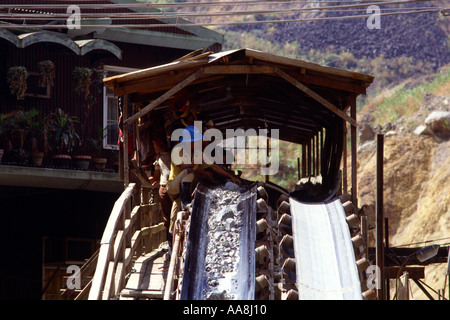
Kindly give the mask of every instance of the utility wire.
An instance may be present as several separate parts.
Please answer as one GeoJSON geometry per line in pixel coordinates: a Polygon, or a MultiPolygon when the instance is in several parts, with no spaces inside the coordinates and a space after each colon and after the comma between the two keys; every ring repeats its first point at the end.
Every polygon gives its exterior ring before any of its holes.
{"type": "MultiPolygon", "coordinates": [[[[231,6],[254,5],[279,5],[308,4],[313,2],[303,1],[270,1],[264,2],[251,0],[253,1],[238,1],[216,2],[218,1],[208,2],[164,3],[131,3],[125,4],[121,3],[95,4],[78,4],[80,9],[120,9],[144,9],[153,8],[176,7],[180,8],[185,7],[212,6],[231,6]]],[[[1,4],[0,8],[9,9],[29,9],[34,10],[63,9],[63,10],[67,9],[68,4],[1,4]]],[[[346,8],[376,5],[385,5],[404,4],[422,2],[429,2],[434,0],[402,0],[400,1],[372,1],[364,2],[358,1],[359,3],[355,4],[335,5],[334,8],[346,8]]],[[[324,7],[319,7],[307,8],[313,10],[330,7],[329,5],[324,7]]],[[[333,1],[333,3],[347,2],[354,3],[357,1],[333,1]]],[[[327,3],[327,1],[317,1],[314,3],[327,3]]]]}
{"type": "MultiPolygon", "coordinates": [[[[104,24],[82,25],[83,28],[150,28],[173,27],[196,27],[219,26],[244,25],[267,24],[289,23],[296,22],[334,21],[339,20],[346,20],[362,18],[368,18],[373,16],[373,14],[366,14],[364,15],[343,16],[333,17],[316,18],[296,19],[279,19],[273,20],[251,21],[240,21],[218,22],[197,23],[193,23],[186,21],[182,23],[178,21],[178,23],[136,24],[104,24]]],[[[46,24],[44,25],[34,24],[18,24],[5,23],[0,24],[0,28],[30,28],[59,29],[65,25],[46,24]]],[[[439,12],[442,9],[434,9],[411,11],[380,13],[379,16],[400,15],[414,14],[439,12]]],[[[157,17],[160,19],[169,17],[157,17]]]]}
{"type": "MultiPolygon", "coordinates": [[[[285,10],[267,10],[245,11],[218,12],[198,13],[177,13],[171,12],[167,13],[163,12],[149,14],[147,13],[136,13],[132,14],[126,13],[83,13],[82,18],[107,18],[113,20],[117,19],[132,20],[167,18],[182,18],[203,17],[226,16],[252,15],[255,14],[271,14],[302,13],[304,9],[287,9],[285,10]]],[[[0,13],[0,19],[8,20],[25,19],[35,20],[64,19],[64,20],[70,17],[73,13],[58,13],[54,14],[44,13],[0,13]]],[[[439,11],[446,8],[438,7],[434,8],[424,7],[417,7],[413,8],[384,8],[383,11],[388,11],[401,10],[398,12],[407,11],[417,11],[428,10],[439,11]]],[[[356,12],[366,12],[366,9],[328,9],[319,11],[324,12],[344,13],[356,12]]]]}
{"type": "MultiPolygon", "coordinates": [[[[225,12],[201,13],[172,13],[158,12],[150,14],[136,13],[131,14],[121,13],[114,13],[108,14],[112,17],[106,17],[107,13],[100,14],[106,18],[111,20],[120,19],[126,20],[153,19],[177,19],[175,24],[171,23],[142,24],[109,24],[83,25],[83,27],[102,28],[148,28],[173,27],[223,26],[256,24],[279,23],[302,22],[318,21],[341,20],[372,17],[372,14],[314,18],[296,19],[271,19],[259,21],[240,21],[197,23],[193,23],[186,21],[179,22],[179,18],[230,16],[261,14],[297,13],[305,11],[328,12],[335,10],[334,12],[348,12],[352,8],[366,7],[369,5],[385,5],[400,4],[418,2],[426,2],[431,0],[404,0],[400,1],[381,1],[377,2],[371,1],[354,5],[348,5],[328,6],[316,8],[307,8],[303,7],[298,9],[272,10],[237,11],[225,12]]],[[[4,20],[19,20],[23,19],[36,20],[56,20],[55,17],[68,18],[70,15],[46,13],[37,14],[0,14],[0,18],[4,20]]],[[[394,12],[384,12],[379,14],[380,16],[423,13],[438,12],[441,8],[421,7],[423,8],[387,8],[391,10],[402,10],[394,12]]],[[[61,25],[56,24],[52,25],[48,24],[43,25],[33,24],[26,24],[26,20],[21,24],[0,24],[0,28],[16,27],[27,28],[61,28],[61,25]]],[[[17,7],[27,7],[30,5],[14,5],[14,10],[18,10],[35,12],[35,10],[22,9],[17,7]]],[[[86,13],[86,16],[93,17],[99,17],[92,13],[86,13]]],[[[6,8],[11,5],[0,5],[0,8],[6,8]]],[[[287,2],[269,2],[269,4],[274,3],[285,3],[287,2]]],[[[299,3],[299,1],[290,1],[289,3],[299,3]]],[[[250,2],[254,3],[254,1],[244,1],[240,3],[250,2]]],[[[233,2],[237,6],[239,2],[233,2]]],[[[208,2],[211,4],[217,2],[208,2]]]]}
{"type": "MultiPolygon", "coordinates": [[[[414,245],[427,243],[440,241],[445,240],[446,240],[450,239],[450,237],[446,237],[444,238],[436,239],[432,240],[428,240],[419,242],[412,243],[400,245],[394,246],[397,247],[402,247],[414,245]]],[[[445,245],[445,244],[441,244],[444,245],[445,245]]],[[[445,243],[447,244],[449,243],[445,243]]]]}
{"type": "MultiPolygon", "coordinates": [[[[170,12],[170,15],[179,17],[182,16],[199,16],[203,17],[208,16],[233,14],[234,15],[242,15],[261,14],[290,13],[300,11],[304,11],[325,12],[331,10],[335,10],[366,7],[373,4],[382,5],[388,5],[427,1],[429,0],[404,0],[400,1],[382,1],[378,2],[370,1],[368,2],[349,5],[343,5],[319,7],[307,7],[303,6],[298,8],[293,8],[291,4],[299,2],[276,2],[285,5],[290,4],[288,9],[263,9],[247,11],[238,11],[228,10],[228,12],[196,13],[184,13],[170,12]]],[[[29,14],[28,18],[34,17],[34,13],[55,16],[70,16],[70,13],[55,14],[48,12],[36,12],[36,6],[33,6],[33,9],[27,9],[31,5],[15,5],[10,8],[10,5],[0,5],[0,8],[8,9],[8,13],[6,13],[2,16],[14,16],[23,17],[18,14],[10,11],[28,12],[24,15],[29,14]]],[[[129,13],[124,13],[110,12],[109,15],[113,16],[120,15],[124,18],[129,17],[131,18],[135,16],[142,17],[148,13],[137,12],[129,13]]],[[[160,11],[149,14],[153,16],[162,15],[168,16],[168,13],[163,11],[160,11]]],[[[273,5],[275,2],[264,2],[262,5],[259,1],[258,6],[273,5]]],[[[91,12],[84,12],[82,16],[95,16],[97,14],[91,12]]],[[[234,2],[234,5],[238,6],[243,2],[234,2]]],[[[405,10],[409,8],[397,8],[400,10],[405,10]]],[[[211,2],[208,4],[217,4],[217,2],[211,2]]],[[[387,8],[394,11],[396,8],[387,8]]],[[[44,9],[49,9],[48,4],[44,9]]],[[[104,15],[107,13],[96,13],[104,15]]],[[[196,6],[200,5],[196,2],[196,6]]],[[[203,6],[205,4],[199,3],[203,6]]],[[[414,8],[410,8],[412,11],[414,8]]]]}

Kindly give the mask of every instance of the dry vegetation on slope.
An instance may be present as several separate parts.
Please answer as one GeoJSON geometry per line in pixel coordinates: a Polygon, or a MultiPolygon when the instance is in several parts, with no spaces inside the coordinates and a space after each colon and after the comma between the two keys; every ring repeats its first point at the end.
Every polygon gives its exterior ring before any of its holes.
{"type": "MultiPolygon", "coordinates": [[[[409,106],[411,110],[406,118],[403,114],[398,120],[392,123],[388,122],[377,128],[386,133],[384,148],[384,212],[389,224],[389,238],[390,246],[401,246],[409,244],[413,247],[425,246],[431,244],[450,245],[450,140],[441,139],[435,136],[419,135],[413,132],[417,126],[424,123],[425,119],[431,112],[439,110],[450,111],[450,98],[449,91],[450,81],[447,77],[443,82],[433,88],[427,83],[423,84],[433,92],[423,92],[412,100],[406,97],[405,101],[415,101],[409,106]],[[418,105],[417,99],[421,99],[422,103],[418,105]]],[[[358,156],[358,190],[360,205],[366,204],[375,209],[376,163],[376,149],[375,140],[364,143],[359,149],[358,156]]],[[[444,285],[445,270],[446,264],[428,265],[425,270],[425,282],[435,290],[442,289],[444,285]]],[[[412,284],[413,292],[412,297],[416,299],[428,299],[416,285],[412,284]]],[[[408,93],[416,95],[412,88],[408,93]]],[[[375,246],[373,236],[370,245],[375,246]]]]}

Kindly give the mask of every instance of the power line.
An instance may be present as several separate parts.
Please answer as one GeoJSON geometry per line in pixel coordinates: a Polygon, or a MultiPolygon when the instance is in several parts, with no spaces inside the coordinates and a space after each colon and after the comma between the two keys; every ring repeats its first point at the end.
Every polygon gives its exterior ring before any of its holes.
{"type": "MultiPolygon", "coordinates": [[[[450,237],[446,237],[444,238],[436,239],[432,240],[428,240],[424,241],[411,243],[408,244],[398,245],[394,247],[402,247],[414,245],[428,243],[432,242],[436,242],[450,239],[450,237]]],[[[446,243],[442,245],[448,244],[449,243],[446,243]]]]}
{"type": "MultiPolygon", "coordinates": [[[[131,14],[127,13],[108,13],[107,16],[103,13],[85,13],[81,16],[84,18],[108,18],[112,20],[117,19],[131,19],[138,20],[142,19],[175,18],[207,17],[220,16],[230,16],[262,14],[275,14],[298,13],[302,13],[304,9],[288,9],[284,10],[267,10],[245,11],[216,12],[198,13],[165,13],[163,12],[150,14],[138,13],[131,14]]],[[[43,20],[54,19],[66,19],[72,15],[72,13],[58,13],[54,14],[44,13],[0,13],[0,19],[14,20],[17,19],[43,20]]],[[[383,11],[392,11],[396,10],[405,11],[415,11],[430,10],[430,7],[416,7],[414,8],[384,8],[383,11]]],[[[324,9],[320,12],[359,12],[366,11],[366,9],[338,9],[334,10],[328,9],[324,9]]],[[[433,8],[431,9],[438,11],[445,8],[440,7],[433,8]]]]}
{"type": "MultiPolygon", "coordinates": [[[[367,14],[363,15],[344,16],[332,17],[317,18],[295,19],[280,19],[256,21],[240,21],[220,22],[198,23],[192,23],[188,22],[182,23],[178,22],[174,23],[146,24],[106,24],[82,25],[83,28],[150,28],[173,27],[196,27],[219,26],[266,24],[301,22],[328,21],[339,20],[346,20],[362,18],[368,18],[373,16],[373,14],[367,14]]],[[[32,24],[15,24],[6,23],[0,24],[0,28],[16,28],[59,29],[65,26],[63,25],[54,25],[49,24],[44,25],[32,24]]],[[[395,12],[380,13],[379,16],[399,15],[414,14],[439,12],[442,9],[428,9],[424,10],[395,12]]],[[[162,19],[166,17],[158,17],[162,19]]]]}
{"type": "MultiPolygon", "coordinates": [[[[233,1],[219,2],[215,1],[209,2],[162,3],[131,3],[125,4],[119,3],[97,4],[77,4],[80,9],[100,10],[105,9],[150,9],[172,7],[182,8],[183,7],[212,6],[231,6],[254,5],[285,5],[318,3],[336,3],[347,2],[351,3],[360,2],[356,4],[337,5],[332,7],[348,8],[375,5],[387,5],[402,4],[422,2],[429,2],[434,0],[412,0],[390,1],[379,1],[375,0],[366,2],[362,1],[313,1],[315,2],[293,0],[295,1],[270,1],[264,2],[251,0],[249,1],[233,1]]],[[[68,4],[1,4],[0,8],[9,9],[23,9],[38,10],[61,9],[67,9],[68,4]]],[[[319,7],[307,8],[311,10],[324,8],[328,8],[326,7],[319,7]]]]}

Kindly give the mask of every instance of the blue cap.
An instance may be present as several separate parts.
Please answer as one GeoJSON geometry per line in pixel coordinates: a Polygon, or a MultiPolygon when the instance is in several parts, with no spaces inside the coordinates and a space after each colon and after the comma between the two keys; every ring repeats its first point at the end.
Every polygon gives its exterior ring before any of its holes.
{"type": "Polygon", "coordinates": [[[184,141],[183,138],[183,136],[180,137],[180,142],[191,142],[198,141],[203,139],[203,136],[201,132],[197,127],[193,126],[188,126],[182,130],[185,136],[186,134],[186,130],[189,135],[189,140],[184,141]]]}

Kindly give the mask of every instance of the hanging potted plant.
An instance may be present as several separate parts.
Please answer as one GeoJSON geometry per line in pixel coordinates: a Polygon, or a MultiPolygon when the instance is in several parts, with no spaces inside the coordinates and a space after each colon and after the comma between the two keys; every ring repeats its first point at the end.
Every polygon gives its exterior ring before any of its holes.
{"type": "Polygon", "coordinates": [[[76,131],[76,125],[78,121],[77,117],[66,114],[62,109],[58,108],[56,112],[49,114],[46,122],[49,148],[56,153],[52,158],[54,166],[59,167],[71,167],[71,159],[70,153],[78,142],[79,144],[79,137],[76,131]]]}
{"type": "Polygon", "coordinates": [[[24,100],[27,87],[27,80],[29,75],[26,68],[22,66],[15,66],[8,69],[7,79],[9,86],[11,94],[16,96],[17,100],[24,100]]]}
{"type": "Polygon", "coordinates": [[[46,61],[40,61],[37,66],[39,71],[40,76],[39,79],[39,86],[41,87],[45,87],[49,85],[52,87],[54,86],[55,76],[55,66],[53,62],[49,60],[44,60],[46,61]]]}
{"type": "Polygon", "coordinates": [[[72,78],[74,81],[74,85],[75,91],[79,94],[84,94],[85,98],[87,99],[90,93],[90,87],[92,79],[92,71],[90,68],[84,67],[75,67],[72,73],[72,78]]]}

